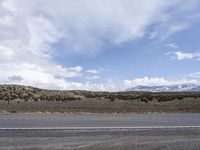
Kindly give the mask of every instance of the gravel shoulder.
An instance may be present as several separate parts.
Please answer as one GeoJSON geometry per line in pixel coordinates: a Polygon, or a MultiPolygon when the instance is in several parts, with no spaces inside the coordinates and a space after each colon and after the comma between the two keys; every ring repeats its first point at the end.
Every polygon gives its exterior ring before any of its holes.
{"type": "Polygon", "coordinates": [[[119,150],[123,149],[126,150],[135,150],[133,149],[142,150],[161,150],[169,150],[174,149],[179,150],[186,149],[195,150],[199,149],[200,145],[200,130],[192,128],[190,129],[153,129],[149,130],[145,129],[126,129],[94,130],[0,130],[0,150],[6,150],[10,149],[15,150],[35,150],[39,149],[50,150],[59,150],[63,149],[70,150],[108,150],[112,149],[119,150]]]}

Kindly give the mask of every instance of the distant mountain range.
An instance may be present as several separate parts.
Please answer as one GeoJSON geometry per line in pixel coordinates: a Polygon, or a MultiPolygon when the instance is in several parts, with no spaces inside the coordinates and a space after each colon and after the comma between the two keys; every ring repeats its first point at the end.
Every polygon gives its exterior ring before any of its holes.
{"type": "Polygon", "coordinates": [[[126,91],[140,91],[155,92],[200,92],[200,85],[190,84],[182,84],[178,85],[164,86],[139,86],[127,89],[126,91]]]}

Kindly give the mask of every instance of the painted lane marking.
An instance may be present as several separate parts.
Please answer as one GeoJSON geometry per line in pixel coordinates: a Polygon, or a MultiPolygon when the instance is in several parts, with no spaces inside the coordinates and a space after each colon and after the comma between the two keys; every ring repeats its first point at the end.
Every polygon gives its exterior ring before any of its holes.
{"type": "Polygon", "coordinates": [[[176,129],[193,128],[200,128],[200,126],[146,126],[138,127],[140,126],[137,126],[133,127],[28,127],[30,128],[25,127],[21,127],[17,128],[18,127],[12,128],[0,128],[0,130],[56,130],[54,129],[61,130],[68,130],[75,129],[73,130],[86,129],[176,129]]]}

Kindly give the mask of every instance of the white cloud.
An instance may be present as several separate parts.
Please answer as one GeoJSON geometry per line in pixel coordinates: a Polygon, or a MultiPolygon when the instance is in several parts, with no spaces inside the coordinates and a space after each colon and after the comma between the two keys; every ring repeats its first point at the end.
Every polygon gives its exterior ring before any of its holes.
{"type": "Polygon", "coordinates": [[[4,0],[0,2],[0,83],[10,83],[23,84],[48,88],[53,88],[51,85],[53,84],[59,87],[58,83],[62,85],[66,83],[65,87],[70,88],[67,86],[72,85],[72,87],[79,85],[74,83],[69,83],[65,81],[65,78],[80,77],[82,73],[83,68],[81,66],[69,67],[65,67],[52,62],[52,50],[50,45],[55,43],[61,39],[63,35],[54,25],[49,19],[44,16],[40,15],[35,16],[29,13],[33,13],[35,12],[30,12],[27,4],[27,11],[24,6],[25,11],[23,12],[21,11],[23,6],[18,8],[15,3],[22,4],[18,1],[4,1],[4,0]]]}
{"type": "Polygon", "coordinates": [[[163,78],[154,77],[156,78],[143,77],[145,78],[138,78],[131,80],[124,80],[124,85],[128,87],[134,86],[145,85],[145,86],[149,85],[154,86],[161,85],[165,85],[169,84],[169,82],[163,78]]]}
{"type": "MultiPolygon", "coordinates": [[[[80,0],[73,1],[67,0],[59,0],[59,3],[55,0],[50,0],[46,1],[42,0],[3,0],[3,6],[7,8],[6,12],[4,12],[5,16],[2,17],[1,22],[8,24],[19,25],[12,30],[28,37],[30,35],[38,38],[32,38],[32,42],[37,43],[37,47],[43,45],[44,51],[50,47],[47,45],[53,43],[62,39],[64,45],[63,49],[67,52],[73,52],[85,54],[86,53],[95,53],[105,46],[105,40],[109,43],[123,43],[123,42],[144,36],[147,32],[148,27],[154,24],[160,24],[160,26],[153,31],[160,36],[160,32],[164,30],[168,36],[174,33],[182,30],[188,27],[187,23],[180,20],[180,22],[173,22],[173,19],[179,11],[182,13],[187,13],[190,9],[189,4],[192,4],[198,0],[192,0],[188,2],[181,0],[175,0],[171,2],[167,0],[139,0],[141,1],[133,0],[124,0],[123,2],[120,0],[85,0],[84,2],[80,0]],[[176,10],[169,13],[169,9],[177,6],[179,6],[176,10]],[[19,26],[21,30],[14,30],[19,26]],[[45,28],[48,30],[41,30],[41,28],[45,28]],[[187,4],[187,9],[183,7],[187,4]],[[29,29],[26,29],[28,25],[29,29]],[[41,35],[39,36],[33,36],[35,35],[41,35]]],[[[192,9],[195,5],[190,5],[192,9]]],[[[35,44],[30,46],[36,46],[35,44]]]]}
{"type": "Polygon", "coordinates": [[[165,39],[170,36],[176,33],[177,32],[179,32],[184,30],[190,27],[190,24],[188,22],[178,23],[172,23],[169,21],[167,21],[168,23],[159,24],[159,25],[156,30],[150,33],[150,37],[151,39],[158,38],[163,40],[164,39],[165,39]]]}
{"type": "Polygon", "coordinates": [[[151,40],[152,39],[156,38],[157,39],[163,40],[169,37],[178,32],[184,31],[185,30],[189,28],[194,24],[198,22],[199,22],[199,17],[197,17],[196,12],[193,10],[198,10],[198,8],[200,1],[198,0],[192,0],[188,1],[180,0],[176,0],[174,1],[168,1],[168,4],[171,3],[170,7],[166,8],[168,13],[165,13],[160,16],[160,22],[154,26],[149,35],[150,35],[151,40]]]}
{"type": "Polygon", "coordinates": [[[194,57],[195,56],[191,53],[186,53],[179,51],[171,53],[175,55],[176,59],[180,60],[189,59],[193,59],[194,57]]]}
{"type": "Polygon", "coordinates": [[[171,48],[178,48],[179,46],[175,43],[169,43],[165,45],[168,47],[171,48]]]}
{"type": "Polygon", "coordinates": [[[99,74],[103,71],[105,70],[102,68],[98,69],[92,69],[84,71],[88,74],[87,75],[86,79],[89,80],[95,80],[100,78],[100,75],[99,74]]]}
{"type": "Polygon", "coordinates": [[[199,60],[200,58],[200,53],[189,53],[178,51],[174,52],[170,52],[165,55],[169,55],[173,58],[181,61],[182,60],[188,60],[192,59],[199,60]]]}
{"type": "Polygon", "coordinates": [[[200,82],[196,80],[186,80],[186,79],[171,81],[173,80],[166,80],[165,78],[161,77],[156,77],[152,78],[148,77],[144,77],[142,78],[138,78],[131,80],[127,80],[127,79],[123,81],[123,83],[124,87],[129,88],[138,86],[142,85],[143,86],[157,86],[170,85],[185,84],[191,83],[194,84],[199,84],[200,82]]]}
{"type": "Polygon", "coordinates": [[[91,80],[95,80],[100,78],[100,76],[98,75],[94,75],[92,76],[87,76],[87,78],[85,79],[91,80]]]}
{"type": "Polygon", "coordinates": [[[90,70],[86,70],[87,73],[94,74],[99,74],[100,72],[100,70],[97,70],[94,69],[90,70]]]}
{"type": "Polygon", "coordinates": [[[7,78],[12,81],[20,82],[24,79],[20,76],[18,75],[13,75],[7,78]]]}
{"type": "Polygon", "coordinates": [[[80,66],[65,68],[67,67],[62,67],[61,65],[57,65],[53,68],[51,69],[49,73],[57,75],[62,77],[69,78],[73,77],[77,77],[81,76],[82,67],[80,66]]]}

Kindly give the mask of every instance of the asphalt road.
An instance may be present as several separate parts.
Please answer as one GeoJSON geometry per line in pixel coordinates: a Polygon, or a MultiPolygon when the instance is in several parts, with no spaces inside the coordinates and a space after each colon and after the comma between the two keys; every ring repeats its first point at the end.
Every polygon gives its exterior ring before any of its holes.
{"type": "Polygon", "coordinates": [[[131,128],[143,128],[152,127],[156,128],[161,127],[161,128],[174,127],[193,127],[200,126],[200,114],[196,113],[192,114],[188,113],[189,114],[138,114],[130,115],[132,114],[127,115],[119,114],[90,114],[80,115],[74,114],[60,115],[0,115],[0,128],[36,128],[34,129],[41,128],[58,129],[71,128],[69,129],[76,128],[131,128]]]}
{"type": "Polygon", "coordinates": [[[138,115],[102,114],[76,115],[70,114],[68,115],[0,115],[0,150],[38,150],[42,149],[47,150],[59,150],[63,149],[70,150],[108,150],[112,149],[117,150],[132,150],[136,149],[143,150],[164,150],[172,150],[170,149],[179,150],[200,150],[200,114],[144,114],[138,115]]]}

